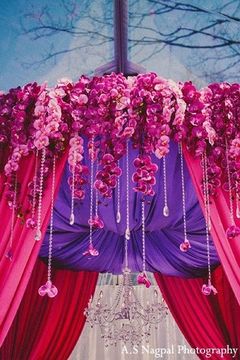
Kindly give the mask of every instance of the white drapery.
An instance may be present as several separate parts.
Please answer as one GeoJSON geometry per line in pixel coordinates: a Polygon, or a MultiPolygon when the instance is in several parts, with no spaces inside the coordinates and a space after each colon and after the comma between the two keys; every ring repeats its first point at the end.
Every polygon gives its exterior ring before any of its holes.
{"type": "MultiPolygon", "coordinates": [[[[99,327],[95,325],[92,329],[87,322],[82,333],[69,359],[70,360],[151,360],[155,359],[174,360],[197,360],[198,358],[184,338],[170,312],[166,319],[159,325],[158,330],[152,329],[149,343],[145,342],[138,346],[134,347],[120,343],[114,346],[105,347],[99,327]]],[[[117,276],[101,275],[95,293],[95,299],[96,297],[102,289],[105,301],[111,303],[115,295],[117,288],[116,284],[117,280],[117,276]]],[[[155,284],[148,289],[143,286],[139,285],[134,286],[135,291],[141,303],[146,304],[152,294],[154,289],[155,289],[159,292],[159,287],[155,284]]],[[[151,279],[152,283],[154,282],[153,276],[151,279]]],[[[159,293],[159,299],[161,299],[161,294],[159,293]]]]}

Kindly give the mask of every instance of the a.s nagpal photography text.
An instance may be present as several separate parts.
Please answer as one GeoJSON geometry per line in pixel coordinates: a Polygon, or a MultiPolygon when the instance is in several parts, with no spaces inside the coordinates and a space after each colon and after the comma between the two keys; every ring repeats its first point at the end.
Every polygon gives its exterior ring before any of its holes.
{"type": "Polygon", "coordinates": [[[169,359],[173,355],[180,354],[188,356],[190,360],[192,355],[203,355],[207,359],[217,355],[219,356],[219,359],[224,359],[226,355],[230,355],[233,359],[237,359],[239,355],[239,348],[233,348],[228,345],[222,348],[199,348],[201,347],[191,348],[184,344],[180,344],[176,345],[173,344],[169,347],[153,347],[148,344],[143,345],[128,347],[125,344],[122,348],[122,354],[129,355],[137,355],[141,354],[152,355],[153,359],[158,359],[162,358],[164,359],[167,355],[169,359]]]}

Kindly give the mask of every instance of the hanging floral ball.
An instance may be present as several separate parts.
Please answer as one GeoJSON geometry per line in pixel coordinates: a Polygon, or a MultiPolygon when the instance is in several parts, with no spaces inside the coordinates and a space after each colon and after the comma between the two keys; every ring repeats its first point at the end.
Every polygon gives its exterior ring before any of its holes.
{"type": "Polygon", "coordinates": [[[202,293],[207,296],[211,295],[212,292],[215,296],[217,293],[217,291],[215,287],[209,282],[208,284],[204,284],[202,287],[202,293]]]}
{"type": "Polygon", "coordinates": [[[240,227],[233,225],[229,227],[226,232],[226,235],[229,240],[231,240],[236,237],[240,235],[240,227]]]}
{"type": "Polygon", "coordinates": [[[187,252],[191,247],[189,240],[185,239],[187,240],[183,240],[185,241],[181,243],[179,247],[182,252],[187,252]]]}
{"type": "Polygon", "coordinates": [[[39,295],[42,296],[48,295],[48,297],[52,298],[58,295],[58,289],[52,283],[52,281],[48,280],[45,284],[40,287],[38,291],[39,295]]]}
{"type": "Polygon", "coordinates": [[[151,283],[146,273],[147,272],[140,272],[142,273],[138,274],[137,279],[138,284],[141,285],[145,285],[147,289],[148,288],[151,286],[151,283]]]}

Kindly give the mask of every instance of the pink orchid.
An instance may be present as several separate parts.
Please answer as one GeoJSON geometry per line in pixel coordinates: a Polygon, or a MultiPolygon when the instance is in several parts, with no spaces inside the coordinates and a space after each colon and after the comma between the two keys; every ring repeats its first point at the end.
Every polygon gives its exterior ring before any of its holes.
{"type": "Polygon", "coordinates": [[[28,218],[26,221],[26,227],[28,228],[35,229],[37,224],[36,225],[36,221],[32,218],[28,218]]]}
{"type": "Polygon", "coordinates": [[[226,232],[227,237],[230,241],[231,240],[236,237],[240,235],[240,227],[233,225],[229,227],[228,228],[226,232]]]}
{"type": "Polygon", "coordinates": [[[81,94],[78,99],[78,101],[79,105],[83,105],[87,104],[88,100],[88,98],[85,94],[81,94]]]}
{"type": "Polygon", "coordinates": [[[149,288],[151,285],[151,283],[148,277],[147,276],[146,272],[142,272],[138,274],[137,279],[138,284],[142,284],[146,286],[146,288],[149,288]]]}
{"type": "Polygon", "coordinates": [[[90,226],[91,225],[95,228],[103,229],[102,228],[104,227],[104,223],[100,218],[98,215],[95,215],[92,220],[92,222],[89,218],[88,222],[90,226]]]}
{"type": "Polygon", "coordinates": [[[55,287],[49,279],[46,283],[47,284],[42,285],[38,290],[39,295],[42,296],[48,295],[48,297],[53,298],[58,294],[58,288],[57,290],[56,285],[55,287]]]}
{"type": "Polygon", "coordinates": [[[202,293],[207,296],[209,296],[212,292],[215,296],[218,293],[215,287],[212,285],[210,281],[209,280],[208,284],[204,284],[202,287],[202,293]]]}
{"type": "Polygon", "coordinates": [[[94,256],[94,257],[99,255],[99,254],[98,250],[93,247],[93,244],[90,244],[88,250],[87,249],[84,253],[83,251],[83,255],[89,255],[94,256]]]}
{"type": "Polygon", "coordinates": [[[185,239],[184,242],[181,243],[179,247],[182,252],[187,252],[190,247],[191,249],[191,245],[189,241],[190,240],[185,239]]]}

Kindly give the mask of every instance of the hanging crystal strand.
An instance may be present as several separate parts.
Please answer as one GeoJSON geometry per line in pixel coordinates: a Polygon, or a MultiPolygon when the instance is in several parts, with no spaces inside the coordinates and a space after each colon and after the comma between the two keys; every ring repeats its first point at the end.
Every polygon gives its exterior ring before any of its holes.
{"type": "Polygon", "coordinates": [[[230,167],[228,153],[228,143],[227,138],[225,138],[226,154],[227,173],[228,185],[229,191],[229,195],[230,215],[230,220],[231,224],[228,228],[226,232],[227,238],[230,240],[234,238],[239,235],[240,235],[240,229],[239,227],[235,225],[234,217],[233,202],[233,197],[231,180],[230,167]]]}
{"type": "Polygon", "coordinates": [[[33,183],[33,195],[31,213],[31,217],[26,220],[26,227],[29,228],[35,229],[36,227],[36,221],[35,217],[36,209],[36,205],[37,187],[37,180],[38,162],[38,150],[36,150],[35,159],[35,165],[33,183]]]}
{"type": "Polygon", "coordinates": [[[206,190],[206,195],[207,211],[208,228],[209,233],[211,230],[211,224],[210,207],[210,201],[208,181],[208,170],[207,157],[205,152],[204,154],[204,158],[203,158],[205,170],[205,175],[206,181],[205,183],[207,187],[206,190]]]}
{"type": "Polygon", "coordinates": [[[39,194],[38,203],[37,222],[37,228],[35,236],[35,240],[38,241],[40,240],[42,235],[41,232],[41,225],[42,207],[42,203],[43,189],[44,171],[44,167],[46,156],[46,149],[45,146],[42,150],[41,162],[40,169],[40,177],[39,194]]]}
{"type": "Polygon", "coordinates": [[[164,200],[163,215],[166,217],[170,216],[169,215],[168,201],[167,192],[167,180],[166,163],[166,158],[164,155],[163,160],[163,180],[164,196],[164,200]]]}
{"type": "Polygon", "coordinates": [[[53,176],[52,180],[51,199],[51,208],[50,221],[49,240],[49,245],[48,264],[48,281],[51,281],[51,274],[52,256],[52,252],[53,234],[53,220],[54,210],[54,198],[55,182],[56,164],[55,156],[54,155],[53,162],[53,176]]]}
{"type": "Polygon", "coordinates": [[[98,250],[96,250],[93,246],[93,219],[94,199],[94,137],[91,138],[90,149],[91,149],[90,154],[90,209],[89,226],[90,230],[89,231],[89,249],[82,254],[85,255],[98,256],[99,254],[98,250]]]}
{"type": "Polygon", "coordinates": [[[204,153],[202,157],[203,171],[203,190],[204,200],[205,222],[206,236],[207,254],[208,276],[208,283],[203,285],[202,288],[202,293],[207,296],[211,294],[213,292],[214,296],[217,292],[216,288],[212,285],[211,278],[211,268],[210,247],[209,229],[210,219],[210,215],[209,194],[209,186],[208,182],[207,165],[207,160],[206,153],[204,153]]]}
{"type": "MultiPolygon", "coordinates": [[[[116,222],[119,223],[121,222],[121,214],[120,199],[120,177],[118,177],[117,182],[117,207],[116,222]]],[[[120,163],[118,159],[118,168],[120,165],[120,163]]]]}
{"type": "MultiPolygon", "coordinates": [[[[95,217],[98,218],[98,214],[99,198],[99,194],[97,188],[95,191],[95,217]]],[[[96,173],[98,173],[98,160],[97,162],[96,169],[96,173]]]]}
{"type": "Polygon", "coordinates": [[[48,269],[47,282],[39,288],[38,292],[40,296],[48,295],[51,298],[55,297],[58,293],[58,289],[52,283],[51,279],[52,259],[53,236],[53,225],[54,205],[54,195],[55,187],[56,167],[56,160],[54,155],[53,162],[53,173],[52,177],[51,198],[51,203],[50,218],[49,237],[49,241],[48,262],[48,269]]]}
{"type": "Polygon", "coordinates": [[[129,271],[128,264],[128,240],[125,234],[124,240],[125,250],[124,248],[125,252],[125,265],[124,272],[127,271],[127,272],[129,271]]]}
{"type": "Polygon", "coordinates": [[[229,165],[228,150],[228,144],[227,139],[225,139],[226,147],[226,152],[227,170],[228,185],[229,195],[229,199],[230,211],[230,215],[231,225],[234,225],[233,207],[232,190],[231,178],[229,165]]]}
{"type": "Polygon", "coordinates": [[[146,255],[145,236],[145,202],[144,198],[142,198],[141,203],[141,213],[142,231],[142,256],[143,260],[142,271],[137,277],[138,284],[142,284],[146,286],[148,289],[151,285],[151,283],[147,275],[146,270],[146,255]]]}
{"type": "Polygon", "coordinates": [[[228,144],[227,139],[225,139],[226,149],[226,155],[227,173],[228,184],[229,192],[229,197],[230,211],[230,215],[231,225],[232,225],[236,224],[234,222],[233,203],[232,192],[231,179],[229,163],[228,150],[228,144]]]}
{"type": "Polygon", "coordinates": [[[143,273],[147,272],[146,271],[146,259],[145,242],[145,203],[143,198],[142,201],[142,205],[141,203],[142,207],[142,248],[143,264],[143,273]]]}
{"type": "Polygon", "coordinates": [[[16,206],[17,188],[17,174],[15,174],[14,185],[14,191],[12,207],[11,224],[10,230],[10,234],[9,249],[5,256],[11,261],[12,261],[13,257],[13,253],[12,249],[13,241],[14,225],[15,219],[16,206]]]}
{"type": "Polygon", "coordinates": [[[129,192],[129,144],[127,140],[126,149],[126,223],[125,238],[128,240],[130,240],[130,209],[129,192]]]}
{"type": "Polygon", "coordinates": [[[92,151],[91,152],[90,160],[91,166],[90,164],[91,169],[90,178],[90,227],[89,244],[91,248],[93,245],[92,237],[93,233],[93,200],[94,182],[93,184],[94,178],[94,162],[93,155],[94,157],[93,150],[94,143],[94,139],[92,136],[91,141],[91,147],[92,151]]]}
{"type": "Polygon", "coordinates": [[[37,181],[37,177],[38,161],[38,149],[36,152],[35,162],[34,179],[33,197],[32,208],[31,216],[32,220],[34,220],[36,208],[36,193],[37,181]]]}
{"type": "Polygon", "coordinates": [[[185,186],[184,167],[183,154],[182,147],[182,143],[181,143],[179,148],[180,152],[180,161],[181,167],[180,165],[181,171],[181,181],[182,197],[182,201],[183,219],[184,236],[184,240],[180,245],[180,249],[182,252],[186,252],[191,246],[189,241],[187,238],[187,231],[186,212],[186,199],[185,186]]]}
{"type": "Polygon", "coordinates": [[[72,173],[72,179],[71,196],[71,204],[70,219],[69,221],[70,225],[73,225],[75,220],[74,213],[74,205],[75,187],[75,179],[76,161],[76,151],[74,150],[73,158],[72,173]]]}
{"type": "Polygon", "coordinates": [[[239,220],[240,218],[240,210],[239,205],[240,197],[238,191],[238,185],[236,181],[236,216],[239,220]]]}

